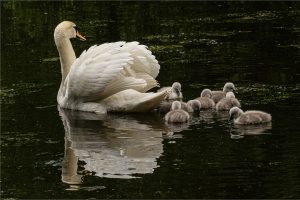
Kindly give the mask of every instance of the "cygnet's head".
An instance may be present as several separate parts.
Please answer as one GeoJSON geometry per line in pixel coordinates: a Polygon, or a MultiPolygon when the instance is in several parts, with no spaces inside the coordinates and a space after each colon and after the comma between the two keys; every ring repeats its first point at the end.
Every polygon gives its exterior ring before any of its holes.
{"type": "Polygon", "coordinates": [[[64,21],[57,25],[54,31],[54,37],[56,41],[56,39],[65,38],[69,39],[72,38],[77,38],[83,41],[86,40],[78,31],[78,29],[76,25],[72,22],[68,21],[64,21]]]}
{"type": "Polygon", "coordinates": [[[234,84],[232,82],[228,82],[224,85],[223,90],[223,92],[227,92],[225,93],[232,91],[230,92],[235,92],[235,89],[236,91],[234,84]]]}
{"type": "Polygon", "coordinates": [[[235,96],[233,92],[227,92],[226,94],[226,98],[235,98],[235,96]]]}
{"type": "Polygon", "coordinates": [[[172,88],[178,95],[179,96],[180,96],[181,88],[181,84],[179,82],[175,82],[172,84],[172,88]]]}
{"type": "Polygon", "coordinates": [[[201,106],[201,104],[199,100],[191,100],[186,103],[191,106],[193,110],[193,112],[200,112],[201,106]]]}
{"type": "Polygon", "coordinates": [[[174,101],[172,104],[171,110],[176,110],[181,109],[181,103],[178,101],[174,101]]]}
{"type": "Polygon", "coordinates": [[[232,107],[229,112],[230,118],[231,119],[235,119],[239,117],[243,112],[240,108],[236,107],[232,107]]]}
{"type": "Polygon", "coordinates": [[[201,93],[201,97],[206,97],[211,98],[212,97],[212,93],[210,89],[204,89],[201,93]]]}

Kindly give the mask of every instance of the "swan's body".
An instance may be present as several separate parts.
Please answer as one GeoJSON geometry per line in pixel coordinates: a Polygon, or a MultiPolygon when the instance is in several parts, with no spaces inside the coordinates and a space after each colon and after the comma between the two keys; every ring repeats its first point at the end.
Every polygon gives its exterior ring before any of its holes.
{"type": "Polygon", "coordinates": [[[185,111],[181,109],[181,103],[178,101],[174,101],[172,104],[172,110],[168,112],[165,116],[165,121],[171,123],[183,123],[188,121],[190,117],[188,113],[188,112],[185,111]]]}
{"type": "Polygon", "coordinates": [[[156,93],[144,93],[148,90],[158,85],[156,78],[160,69],[158,62],[149,50],[145,46],[141,45],[137,42],[132,42],[128,43],[124,42],[107,43],[97,46],[91,46],[88,50],[83,52],[77,59],[71,44],[70,38],[78,37],[85,40],[78,32],[75,23],[64,21],[57,26],[54,33],[54,38],[60,57],[62,77],[62,81],[58,92],[57,99],[59,106],[70,109],[100,113],[105,113],[110,111],[123,112],[144,112],[149,111],[157,107],[167,94],[167,90],[156,93]]]}
{"type": "Polygon", "coordinates": [[[208,109],[213,109],[215,107],[215,103],[214,102],[211,98],[212,97],[212,93],[211,90],[207,89],[205,89],[201,92],[201,96],[195,99],[199,101],[201,105],[201,109],[205,110],[208,109]]]}
{"type": "Polygon", "coordinates": [[[226,97],[220,100],[216,105],[216,110],[220,111],[221,110],[229,110],[233,107],[241,107],[241,105],[239,101],[235,98],[235,96],[233,92],[227,92],[226,95],[226,97]]]}
{"type": "Polygon", "coordinates": [[[167,100],[179,100],[183,98],[183,96],[181,90],[181,84],[178,82],[174,82],[171,87],[164,87],[158,90],[158,92],[160,92],[166,90],[170,91],[165,98],[167,100]]]}
{"type": "Polygon", "coordinates": [[[229,114],[231,119],[233,119],[234,123],[237,124],[257,124],[271,122],[272,118],[270,114],[265,112],[255,110],[243,112],[240,108],[236,107],[234,107],[230,109],[229,114]]]}
{"type": "Polygon", "coordinates": [[[217,103],[222,99],[226,97],[226,93],[229,92],[233,92],[235,91],[235,87],[233,83],[229,82],[228,82],[224,85],[223,90],[224,91],[212,91],[212,98],[215,103],[217,103]]]}

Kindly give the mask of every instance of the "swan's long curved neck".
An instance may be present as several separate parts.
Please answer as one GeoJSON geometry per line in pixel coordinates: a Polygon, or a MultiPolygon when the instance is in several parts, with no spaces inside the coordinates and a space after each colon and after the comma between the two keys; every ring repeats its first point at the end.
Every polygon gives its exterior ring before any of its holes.
{"type": "Polygon", "coordinates": [[[56,36],[58,37],[55,37],[55,43],[60,56],[61,69],[62,77],[62,83],[63,83],[70,70],[71,66],[75,60],[76,58],[76,56],[69,38],[56,36]]]}

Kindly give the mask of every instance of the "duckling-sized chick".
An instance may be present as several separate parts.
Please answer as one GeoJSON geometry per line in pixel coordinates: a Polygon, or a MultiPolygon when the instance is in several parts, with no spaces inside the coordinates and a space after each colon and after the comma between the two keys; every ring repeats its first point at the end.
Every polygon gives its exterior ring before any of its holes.
{"type": "Polygon", "coordinates": [[[229,92],[235,92],[235,87],[233,83],[232,82],[228,82],[224,85],[223,90],[224,91],[212,91],[212,97],[211,97],[214,102],[217,103],[222,99],[226,97],[226,93],[229,92]]]}
{"type": "Polygon", "coordinates": [[[201,104],[199,100],[189,100],[187,103],[192,109],[194,113],[199,113],[201,108],[201,104]]]}
{"type": "Polygon", "coordinates": [[[168,112],[165,116],[165,121],[171,123],[184,123],[188,121],[190,117],[188,113],[185,111],[181,109],[181,103],[178,101],[174,101],[172,104],[172,110],[168,112]]]}
{"type": "Polygon", "coordinates": [[[230,119],[233,119],[234,123],[237,124],[259,124],[264,123],[271,122],[272,118],[270,114],[262,111],[253,110],[244,112],[239,108],[238,107],[234,107],[229,110],[230,119]]]}
{"type": "Polygon", "coordinates": [[[241,106],[240,102],[236,99],[234,93],[232,92],[227,92],[226,95],[226,97],[220,100],[216,105],[216,109],[217,111],[224,110],[229,110],[233,107],[235,107],[235,106],[240,108],[241,106]]]}
{"type": "Polygon", "coordinates": [[[201,109],[205,110],[208,109],[213,109],[215,107],[215,103],[214,102],[211,98],[212,97],[212,93],[210,89],[205,89],[201,92],[201,96],[195,99],[199,101],[201,105],[201,109]]]}
{"type": "Polygon", "coordinates": [[[182,97],[181,86],[182,85],[178,82],[174,82],[172,85],[172,87],[164,87],[158,90],[157,92],[160,92],[167,89],[170,90],[169,94],[164,98],[167,100],[173,100],[182,99],[183,95],[182,97]]]}
{"type": "MultiPolygon", "coordinates": [[[[172,106],[172,103],[175,101],[170,102],[172,101],[163,101],[158,108],[158,111],[161,113],[166,113],[170,111],[172,106]]],[[[182,109],[187,112],[192,113],[193,111],[192,107],[186,103],[184,102],[180,102],[181,104],[181,109],[182,109]]]]}

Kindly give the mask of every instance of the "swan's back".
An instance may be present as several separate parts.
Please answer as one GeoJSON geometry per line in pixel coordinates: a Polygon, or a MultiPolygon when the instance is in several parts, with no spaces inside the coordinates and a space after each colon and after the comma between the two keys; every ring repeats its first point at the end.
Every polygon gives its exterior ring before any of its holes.
{"type": "Polygon", "coordinates": [[[68,75],[68,82],[66,85],[68,94],[85,101],[93,101],[100,100],[127,89],[133,89],[137,91],[144,92],[158,85],[155,79],[159,72],[160,67],[156,59],[146,47],[135,42],[128,43],[122,42],[117,42],[113,43],[108,43],[97,46],[96,45],[91,47],[86,51],[84,51],[76,61],[72,64],[70,72],[68,75]]]}

